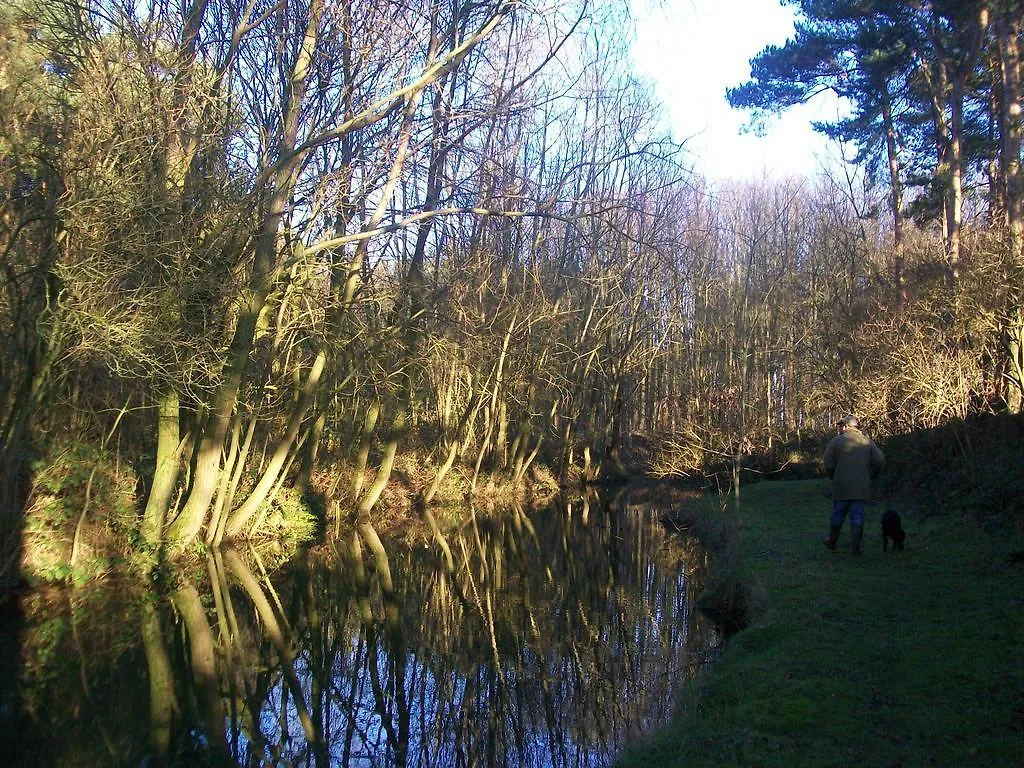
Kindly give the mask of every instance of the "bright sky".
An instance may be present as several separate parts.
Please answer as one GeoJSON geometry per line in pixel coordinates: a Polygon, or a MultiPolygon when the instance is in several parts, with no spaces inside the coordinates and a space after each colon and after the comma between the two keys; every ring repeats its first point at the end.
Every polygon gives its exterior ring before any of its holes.
{"type": "Polygon", "coordinates": [[[684,141],[695,157],[695,168],[712,178],[759,178],[765,173],[776,176],[813,174],[838,153],[837,148],[812,129],[811,120],[836,119],[835,100],[819,96],[810,103],[789,109],[777,118],[769,118],[763,138],[743,131],[750,112],[730,108],[724,91],[749,79],[749,60],[769,44],[783,44],[793,33],[793,11],[773,0],[633,0],[638,28],[638,40],[633,52],[637,73],[654,81],[656,93],[668,109],[668,120],[675,139],[684,141]]]}

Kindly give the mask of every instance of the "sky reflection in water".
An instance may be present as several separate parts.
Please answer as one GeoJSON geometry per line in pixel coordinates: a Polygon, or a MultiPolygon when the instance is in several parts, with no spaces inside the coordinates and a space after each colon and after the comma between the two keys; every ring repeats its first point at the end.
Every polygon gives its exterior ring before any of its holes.
{"type": "Polygon", "coordinates": [[[619,501],[588,504],[579,499],[529,513],[513,510],[476,518],[448,537],[455,565],[449,572],[434,548],[386,542],[387,559],[377,561],[364,546],[358,558],[349,545],[315,549],[267,580],[252,552],[227,550],[209,558],[207,578],[189,577],[168,598],[128,599],[88,607],[70,597],[63,612],[46,618],[30,610],[30,621],[17,639],[22,660],[17,689],[6,683],[1,723],[24,765],[118,765],[553,766],[605,766],[628,740],[669,719],[673,695],[685,676],[694,673],[715,641],[714,628],[689,609],[704,558],[692,543],[664,531],[658,508],[619,501]]]}

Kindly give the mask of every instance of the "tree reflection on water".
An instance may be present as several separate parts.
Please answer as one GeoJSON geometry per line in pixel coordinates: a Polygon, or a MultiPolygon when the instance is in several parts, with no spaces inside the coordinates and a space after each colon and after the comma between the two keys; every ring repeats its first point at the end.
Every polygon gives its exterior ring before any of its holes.
{"type": "Polygon", "coordinates": [[[120,635],[91,626],[113,620],[95,609],[74,619],[75,632],[50,643],[80,643],[71,656],[41,658],[28,629],[23,650],[21,736],[43,747],[22,750],[25,764],[66,764],[398,766],[605,766],[626,742],[669,718],[674,690],[697,669],[716,640],[712,626],[688,610],[704,559],[691,541],[664,531],[657,508],[620,502],[598,505],[575,499],[529,515],[520,509],[473,517],[447,538],[454,560],[448,564],[437,549],[387,542],[357,532],[334,548],[306,552],[284,571],[268,578],[255,551],[216,550],[208,555],[207,578],[182,577],[165,599],[147,599],[123,613],[122,628],[136,627],[132,649],[120,635]],[[82,661],[77,670],[58,660],[76,655],[82,661]]]}

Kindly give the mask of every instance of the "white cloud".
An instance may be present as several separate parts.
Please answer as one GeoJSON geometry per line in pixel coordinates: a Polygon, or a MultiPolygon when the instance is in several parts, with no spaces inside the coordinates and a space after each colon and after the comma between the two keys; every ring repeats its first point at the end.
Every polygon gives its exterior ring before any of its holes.
{"type": "Polygon", "coordinates": [[[782,45],[793,32],[793,11],[776,0],[681,0],[653,3],[648,0],[636,0],[637,38],[633,53],[638,74],[654,81],[656,93],[666,106],[668,123],[676,139],[685,139],[687,147],[694,155],[697,169],[715,178],[814,173],[829,154],[827,139],[813,131],[811,120],[836,118],[836,99],[823,96],[768,121],[763,138],[742,131],[750,113],[730,108],[725,97],[726,88],[749,79],[749,60],[769,44],[782,45]]]}

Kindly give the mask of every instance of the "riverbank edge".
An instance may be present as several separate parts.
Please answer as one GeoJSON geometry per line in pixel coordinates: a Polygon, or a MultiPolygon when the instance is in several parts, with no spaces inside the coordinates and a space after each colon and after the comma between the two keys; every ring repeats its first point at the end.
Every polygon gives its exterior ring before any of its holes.
{"type": "Polygon", "coordinates": [[[718,500],[711,496],[676,526],[702,537],[716,565],[702,601],[729,605],[722,595],[739,594],[742,602],[729,608],[744,623],[727,643],[719,662],[702,677],[684,684],[678,695],[676,719],[640,743],[626,748],[616,764],[621,768],[645,766],[847,766],[958,765],[1017,766],[1024,749],[1024,671],[1019,662],[1024,642],[1024,570],[1019,560],[1020,543],[1011,533],[982,529],[963,514],[924,514],[894,499],[869,508],[863,556],[852,557],[846,528],[834,553],[822,546],[829,506],[827,480],[762,482],[743,489],[740,506],[716,507],[718,500]],[[901,510],[908,536],[905,552],[882,551],[878,518],[889,505],[901,510]]]}
{"type": "MultiPolygon", "coordinates": [[[[111,457],[85,447],[60,454],[59,460],[41,463],[18,523],[16,566],[0,580],[0,605],[28,592],[63,586],[82,588],[119,577],[147,581],[164,556],[159,546],[143,541],[140,527],[142,503],[140,475],[135,467],[115,462],[111,457]]],[[[329,530],[337,534],[336,521],[328,519],[328,500],[323,490],[340,474],[347,488],[354,469],[346,463],[337,463],[317,471],[309,488],[303,491],[285,485],[270,497],[259,517],[261,532],[229,542],[236,546],[257,548],[266,556],[268,569],[272,570],[304,548],[330,542],[329,530]]],[[[513,504],[533,507],[574,485],[582,487],[578,472],[570,472],[562,487],[552,470],[537,461],[516,481],[497,471],[480,472],[476,488],[470,490],[466,468],[458,468],[443,479],[429,508],[443,529],[456,525],[470,507],[490,509],[513,504]]],[[[370,513],[370,522],[381,535],[401,535],[413,540],[432,538],[419,498],[432,481],[435,468],[425,453],[413,452],[396,460],[386,485],[370,513]]],[[[173,568],[201,567],[206,546],[198,541],[174,557],[173,568]]],[[[342,500],[340,533],[346,534],[356,526],[350,501],[342,500]]],[[[241,488],[247,489],[255,479],[248,477],[241,488]]]]}

